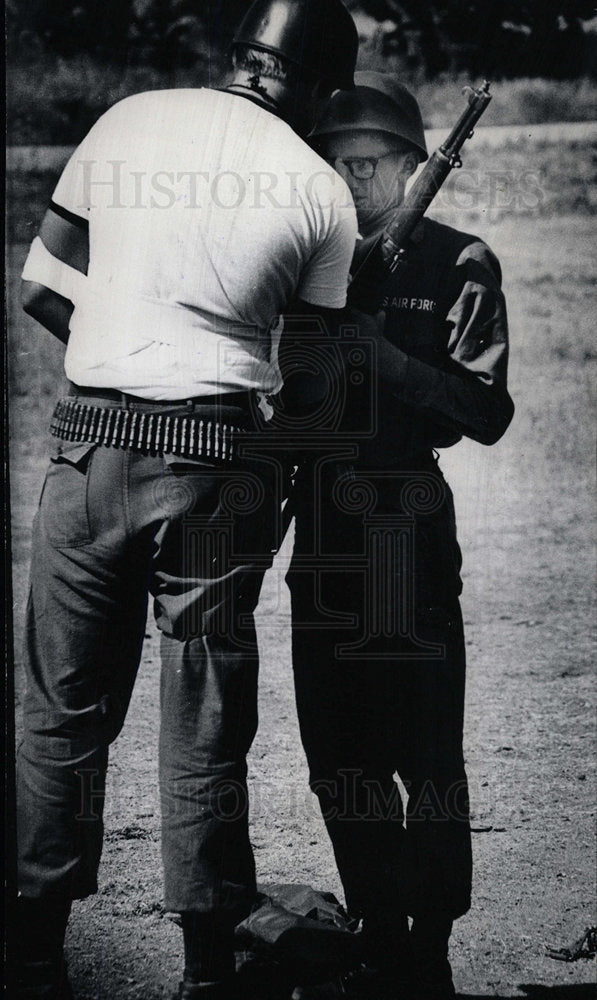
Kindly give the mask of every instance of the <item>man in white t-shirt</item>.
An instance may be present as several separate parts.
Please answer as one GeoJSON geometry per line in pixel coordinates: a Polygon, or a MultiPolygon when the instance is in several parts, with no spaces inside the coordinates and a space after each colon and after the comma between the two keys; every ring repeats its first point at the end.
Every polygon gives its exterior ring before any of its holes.
{"type": "Polygon", "coordinates": [[[109,746],[122,727],[137,670],[145,628],[148,591],[162,635],[160,764],[166,909],[182,913],[186,966],[178,997],[238,997],[231,932],[255,899],[255,873],[247,822],[246,756],[256,729],[257,652],[253,616],[263,575],[272,558],[281,490],[280,464],[263,443],[265,422],[256,400],[281,387],[280,316],[287,309],[333,322],[344,305],[357,225],[347,185],[302,141],[315,117],[318,99],[352,83],[357,45],[355,25],[340,0],[256,0],[236,34],[234,78],[226,90],[166,90],[129,97],[104,114],[79,146],[62,175],[23,272],[25,310],[66,344],[65,368],[72,390],[56,407],[51,430],[57,439],[34,525],[31,587],[25,641],[24,739],[18,753],[19,931],[22,948],[19,996],[51,1000],[71,996],[61,952],[71,901],[95,893],[102,842],[102,807],[109,746]]]}

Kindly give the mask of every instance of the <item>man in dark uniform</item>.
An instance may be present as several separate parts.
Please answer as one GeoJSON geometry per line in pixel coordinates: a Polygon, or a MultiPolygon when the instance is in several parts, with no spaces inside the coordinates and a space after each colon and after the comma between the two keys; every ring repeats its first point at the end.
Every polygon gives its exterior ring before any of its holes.
{"type": "Polygon", "coordinates": [[[24,309],[67,345],[65,363],[71,393],[57,405],[51,430],[57,439],[34,526],[31,587],[25,637],[24,736],[17,759],[20,979],[18,996],[32,1000],[64,1000],[71,995],[61,953],[71,902],[96,892],[108,750],[123,725],[141,653],[149,590],[162,636],[160,765],[166,909],[181,913],[186,950],[180,999],[239,997],[234,971],[233,928],[252,908],[256,872],[248,833],[246,759],[257,725],[257,648],[253,617],[264,572],[271,561],[281,489],[280,464],[257,437],[265,429],[256,397],[280,390],[276,319],[292,302],[301,315],[334,318],[343,310],[357,225],[350,193],[341,182],[331,192],[324,163],[302,138],[312,127],[318,104],[338,87],[352,86],[358,41],[354,23],[340,0],[259,0],[251,5],[234,41],[235,75],[226,89],[168,90],[136,95],[112,107],[86,135],[63,172],[24,269],[24,309]],[[260,183],[274,178],[279,202],[263,197],[260,183]]]}
{"type": "MultiPolygon", "coordinates": [[[[487,445],[499,440],[514,411],[506,386],[507,322],[498,261],[481,239],[426,219],[416,229],[403,264],[395,274],[362,284],[357,272],[349,299],[376,317],[364,331],[372,337],[376,358],[368,378],[353,384],[338,448],[299,470],[295,496],[296,538],[288,579],[292,597],[294,669],[299,720],[313,790],[317,795],[333,846],[350,913],[363,918],[364,970],[340,983],[294,993],[297,998],[347,996],[438,1000],[455,995],[447,951],[452,922],[470,907],[471,856],[467,785],[462,748],[465,669],[465,649],[459,599],[461,554],[457,543],[452,495],[437,462],[436,448],[452,446],[464,435],[487,445]],[[371,399],[375,413],[373,433],[366,434],[371,399]]],[[[389,76],[360,72],[353,92],[334,95],[312,138],[315,146],[350,185],[360,225],[353,274],[402,201],[407,180],[427,154],[421,116],[415,97],[389,76]]]]}

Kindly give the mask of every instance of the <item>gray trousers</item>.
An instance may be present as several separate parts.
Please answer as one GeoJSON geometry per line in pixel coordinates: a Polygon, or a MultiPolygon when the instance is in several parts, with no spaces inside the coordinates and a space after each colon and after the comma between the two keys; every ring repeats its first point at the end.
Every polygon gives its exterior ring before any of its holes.
{"type": "MultiPolygon", "coordinates": [[[[166,909],[214,913],[233,924],[248,912],[255,892],[254,862],[248,835],[246,757],[256,730],[258,658],[253,616],[265,570],[271,564],[279,499],[276,463],[257,458],[234,467],[152,456],[87,444],[65,444],[52,456],[34,525],[31,582],[27,613],[24,663],[27,685],[24,703],[24,736],[17,755],[19,889],[26,898],[81,898],[95,892],[102,845],[104,784],[110,745],[123,726],[141,654],[149,593],[162,638],[160,769],[166,909]]],[[[217,417],[234,424],[243,416],[220,407],[217,417]]]]}

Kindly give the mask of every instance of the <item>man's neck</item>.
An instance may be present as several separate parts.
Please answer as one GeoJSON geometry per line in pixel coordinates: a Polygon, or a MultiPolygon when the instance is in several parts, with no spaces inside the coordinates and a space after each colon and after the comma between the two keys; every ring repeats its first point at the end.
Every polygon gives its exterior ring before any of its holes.
{"type": "Polygon", "coordinates": [[[295,96],[282,81],[261,77],[257,74],[252,74],[248,71],[238,70],[225,88],[226,91],[246,98],[262,107],[289,124],[298,134],[303,135],[307,133],[309,129],[308,125],[302,121],[302,116],[297,115],[297,104],[295,96]]]}
{"type": "Polygon", "coordinates": [[[403,199],[403,197],[398,197],[391,204],[373,209],[359,219],[359,231],[362,237],[366,239],[372,236],[380,235],[389,223],[393,220],[400,210],[403,199]]]}

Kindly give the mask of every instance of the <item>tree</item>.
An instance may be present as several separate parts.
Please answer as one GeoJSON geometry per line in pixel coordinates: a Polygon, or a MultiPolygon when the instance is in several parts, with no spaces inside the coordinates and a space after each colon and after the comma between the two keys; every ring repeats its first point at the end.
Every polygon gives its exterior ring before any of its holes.
{"type": "Polygon", "coordinates": [[[493,0],[489,3],[482,0],[356,0],[349,3],[353,10],[360,9],[380,21],[388,20],[396,26],[385,35],[386,52],[395,52],[431,76],[444,69],[469,71],[477,75],[482,73],[493,76],[538,75],[552,77],[577,76],[580,70],[585,39],[581,24],[594,16],[594,5],[587,0],[493,0]]]}
{"type": "Polygon", "coordinates": [[[9,46],[18,48],[23,38],[29,42],[34,38],[46,49],[65,56],[87,52],[91,52],[110,61],[119,62],[126,59],[129,32],[132,14],[130,2],[126,0],[62,0],[34,0],[29,4],[12,2],[7,9],[7,31],[9,46]]]}
{"type": "MultiPolygon", "coordinates": [[[[443,70],[466,71],[474,75],[504,76],[529,75],[564,77],[577,75],[584,70],[582,52],[587,40],[581,25],[595,14],[591,0],[398,0],[345,0],[353,11],[364,11],[379,22],[389,21],[393,27],[384,34],[384,54],[396,56],[405,68],[435,76],[443,70]]],[[[13,50],[22,49],[23,38],[60,55],[89,53],[116,64],[131,62],[152,65],[166,71],[184,65],[204,66],[209,77],[221,72],[235,28],[248,7],[248,0],[30,0],[26,3],[7,0],[7,24],[9,44],[13,50]]]]}
{"type": "Polygon", "coordinates": [[[27,3],[7,0],[7,31],[10,48],[16,51],[22,41],[36,39],[45,49],[63,56],[84,53],[90,53],[113,63],[147,61],[164,69],[170,68],[173,62],[190,62],[200,54],[203,60],[213,55],[216,59],[227,51],[236,25],[247,8],[246,0],[164,0],[50,0],[33,0],[27,3]]]}

